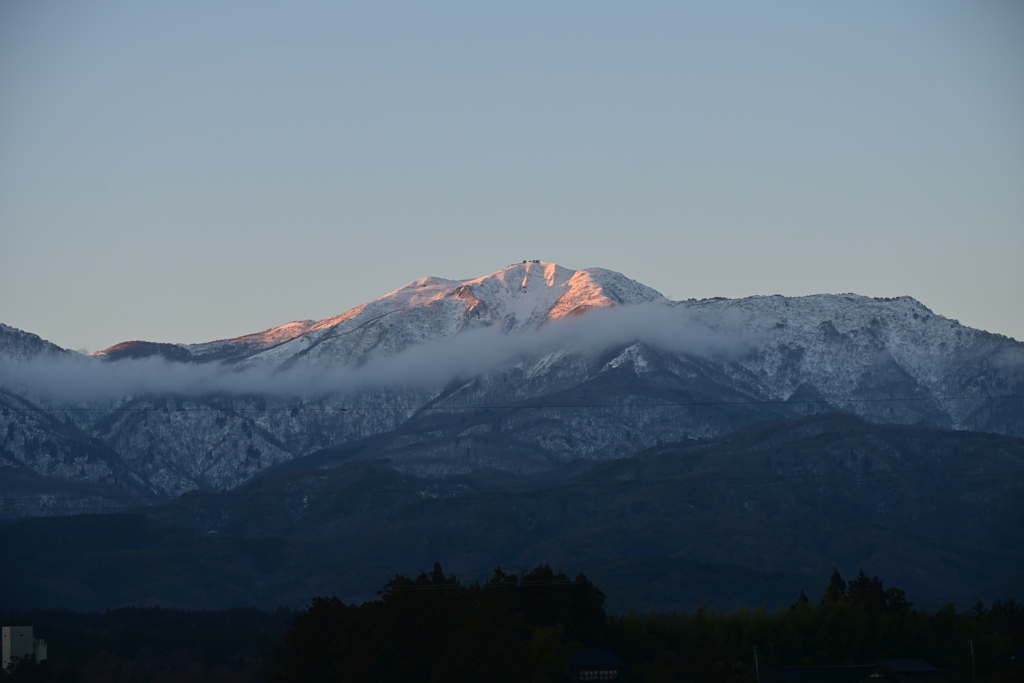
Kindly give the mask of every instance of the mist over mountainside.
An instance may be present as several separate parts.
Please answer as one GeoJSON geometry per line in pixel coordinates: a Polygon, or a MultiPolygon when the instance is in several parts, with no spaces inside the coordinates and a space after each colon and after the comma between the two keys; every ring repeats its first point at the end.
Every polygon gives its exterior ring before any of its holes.
{"type": "Polygon", "coordinates": [[[848,412],[875,421],[1024,435],[1021,399],[1024,389],[1024,344],[947,320],[910,297],[884,300],[852,295],[670,301],[644,285],[606,269],[570,270],[550,263],[524,262],[474,280],[423,278],[334,318],[294,323],[234,339],[197,344],[125,342],[85,358],[10,327],[0,328],[0,462],[6,493],[48,491],[50,510],[88,508],[100,499],[81,494],[83,485],[159,496],[237,487],[261,472],[324,449],[343,450],[421,475],[452,475],[486,467],[517,473],[543,471],[580,458],[603,460],[626,457],[658,443],[713,436],[763,421],[828,411],[848,412]]]}

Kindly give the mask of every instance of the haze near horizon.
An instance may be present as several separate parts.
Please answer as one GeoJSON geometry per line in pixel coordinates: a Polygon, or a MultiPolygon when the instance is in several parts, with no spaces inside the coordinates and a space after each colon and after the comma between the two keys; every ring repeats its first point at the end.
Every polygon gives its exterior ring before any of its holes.
{"type": "Polygon", "coordinates": [[[162,6],[103,1],[87,5],[8,3],[0,7],[0,257],[0,320],[69,348],[96,350],[127,339],[194,343],[249,333],[297,320],[327,318],[426,275],[458,279],[485,275],[521,258],[618,271],[673,298],[854,292],[870,296],[912,295],[937,313],[979,328],[1024,339],[1022,256],[1024,249],[1024,7],[1016,3],[707,4],[627,7],[610,3],[524,4],[499,8],[456,3],[364,7],[356,4],[182,3],[162,6]]]}

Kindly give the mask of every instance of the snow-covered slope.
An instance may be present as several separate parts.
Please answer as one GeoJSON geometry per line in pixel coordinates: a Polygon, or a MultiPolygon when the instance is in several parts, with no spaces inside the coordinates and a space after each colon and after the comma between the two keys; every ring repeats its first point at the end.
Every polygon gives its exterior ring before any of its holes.
{"type": "Polygon", "coordinates": [[[993,354],[992,363],[1006,363],[1008,369],[1024,360],[1024,345],[1011,339],[967,327],[933,312],[915,299],[907,296],[890,299],[879,299],[850,294],[796,297],[758,296],[732,300],[720,299],[679,302],[678,306],[709,326],[728,320],[751,338],[753,350],[741,360],[743,365],[770,381],[776,396],[787,397],[801,382],[812,381],[819,390],[829,395],[843,395],[856,391],[865,367],[893,363],[922,385],[937,389],[942,387],[952,362],[993,354]]]}
{"type": "MultiPolygon", "coordinates": [[[[414,385],[401,373],[401,382],[299,396],[275,392],[274,386],[176,396],[139,392],[66,410],[52,401],[43,407],[83,438],[100,439],[131,472],[154,491],[177,494],[194,488],[232,488],[264,470],[329,447],[353,457],[385,458],[398,467],[439,475],[485,467],[522,471],[543,469],[577,458],[618,458],[663,441],[712,436],[767,419],[838,410],[873,420],[1024,435],[1022,401],[997,397],[1024,395],[1024,343],[967,327],[934,313],[913,298],[875,299],[851,294],[798,297],[767,296],[671,302],[644,285],[606,269],[570,270],[550,263],[524,262],[476,279],[423,278],[334,318],[293,323],[235,339],[184,345],[129,342],[109,348],[95,364],[157,356],[172,361],[169,372],[217,370],[232,379],[261,368],[251,376],[281,378],[291,369],[320,372],[398,361],[421,348],[461,348],[474,330],[494,330],[480,341],[548,339],[546,345],[520,344],[521,350],[467,373],[436,374],[414,385]],[[567,341],[546,331],[566,328],[615,331],[601,343],[567,341]],[[691,336],[702,344],[680,343],[691,336]]],[[[64,472],[34,455],[29,444],[45,438],[48,423],[30,421],[28,410],[0,405],[0,422],[22,437],[4,457],[41,473],[64,472]]],[[[21,360],[50,348],[36,337],[5,327],[0,328],[0,352],[21,360]]],[[[53,427],[55,443],[67,443],[68,435],[53,427]]]]}
{"type": "Polygon", "coordinates": [[[37,335],[0,323],[0,361],[13,362],[24,362],[40,356],[55,355],[63,355],[73,353],[42,339],[37,335]]]}
{"type": "MultiPolygon", "coordinates": [[[[198,362],[215,360],[239,363],[240,368],[259,366],[275,367],[298,361],[319,365],[361,365],[372,355],[386,358],[417,344],[448,338],[467,330],[496,326],[508,334],[536,329],[549,321],[580,315],[590,309],[665,300],[658,292],[616,272],[599,268],[573,270],[553,264],[530,261],[513,265],[486,276],[464,281],[425,276],[384,296],[333,317],[318,321],[300,321],[242,337],[205,343],[176,345],[198,362]]],[[[118,346],[97,353],[104,356],[119,352],[118,346]]]]}
{"type": "Polygon", "coordinates": [[[910,296],[886,299],[844,294],[797,297],[768,296],[681,302],[677,305],[695,318],[713,326],[728,320],[751,339],[750,350],[738,359],[738,365],[758,379],[769,397],[785,400],[827,398],[832,406],[884,421],[905,422],[919,420],[922,410],[932,415],[932,424],[963,429],[981,429],[1024,435],[1024,414],[1017,403],[1018,420],[1011,417],[1015,409],[1008,401],[990,402],[985,397],[1021,394],[1024,387],[1024,344],[1013,339],[970,328],[937,314],[910,296]],[[1009,423],[981,417],[994,407],[1008,411],[1009,423]]]}

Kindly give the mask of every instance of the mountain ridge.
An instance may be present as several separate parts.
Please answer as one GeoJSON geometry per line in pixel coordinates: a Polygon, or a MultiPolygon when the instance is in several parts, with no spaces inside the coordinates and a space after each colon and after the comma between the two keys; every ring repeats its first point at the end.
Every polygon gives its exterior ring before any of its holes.
{"type": "Polygon", "coordinates": [[[945,319],[911,297],[880,299],[851,294],[670,301],[654,290],[613,271],[597,268],[577,271],[546,263],[526,262],[471,280],[422,277],[384,296],[322,321],[298,321],[234,339],[187,345],[127,341],[91,358],[63,352],[31,334],[0,327],[0,430],[8,435],[2,459],[43,475],[76,469],[73,444],[98,439],[112,455],[93,449],[91,457],[119,462],[88,470],[104,481],[123,466],[156,496],[235,487],[268,468],[323,449],[373,442],[369,452],[411,472],[442,475],[485,467],[531,472],[581,458],[616,459],[666,441],[714,436],[761,421],[839,410],[875,421],[1024,435],[1024,410],[1011,397],[1024,395],[1024,344],[945,319]],[[75,376],[87,394],[70,398],[34,396],[31,383],[38,374],[58,388],[75,376]],[[26,406],[58,418],[61,425],[32,418],[26,406]],[[93,385],[109,392],[89,398],[93,385]]]}
{"type": "MultiPolygon", "coordinates": [[[[549,321],[580,314],[590,309],[646,301],[667,300],[659,293],[616,272],[601,268],[572,270],[553,263],[523,262],[481,277],[459,280],[428,276],[413,281],[383,296],[359,305],[343,313],[317,321],[303,320],[232,338],[198,343],[184,343],[171,345],[190,353],[191,359],[177,355],[171,358],[154,346],[153,352],[173,360],[220,361],[236,362],[288,344],[300,338],[310,338],[290,351],[299,354],[332,338],[341,336],[386,317],[413,308],[445,305],[453,302],[462,319],[449,322],[449,330],[439,330],[447,337],[469,329],[500,323],[504,332],[536,328],[549,321]]],[[[124,357],[123,342],[91,354],[95,356],[124,357]]]]}

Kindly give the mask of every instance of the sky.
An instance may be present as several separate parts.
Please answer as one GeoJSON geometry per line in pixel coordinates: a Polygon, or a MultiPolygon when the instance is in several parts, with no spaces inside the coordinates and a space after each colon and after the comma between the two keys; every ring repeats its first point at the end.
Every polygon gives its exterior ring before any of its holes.
{"type": "Polygon", "coordinates": [[[124,340],[198,342],[250,333],[296,320],[330,317],[424,276],[477,278],[524,259],[617,270],[675,299],[854,292],[872,296],[912,295],[936,312],[971,326],[1024,339],[1024,2],[512,3],[39,2],[0,0],[0,321],[73,349],[94,351],[124,340]]]}

